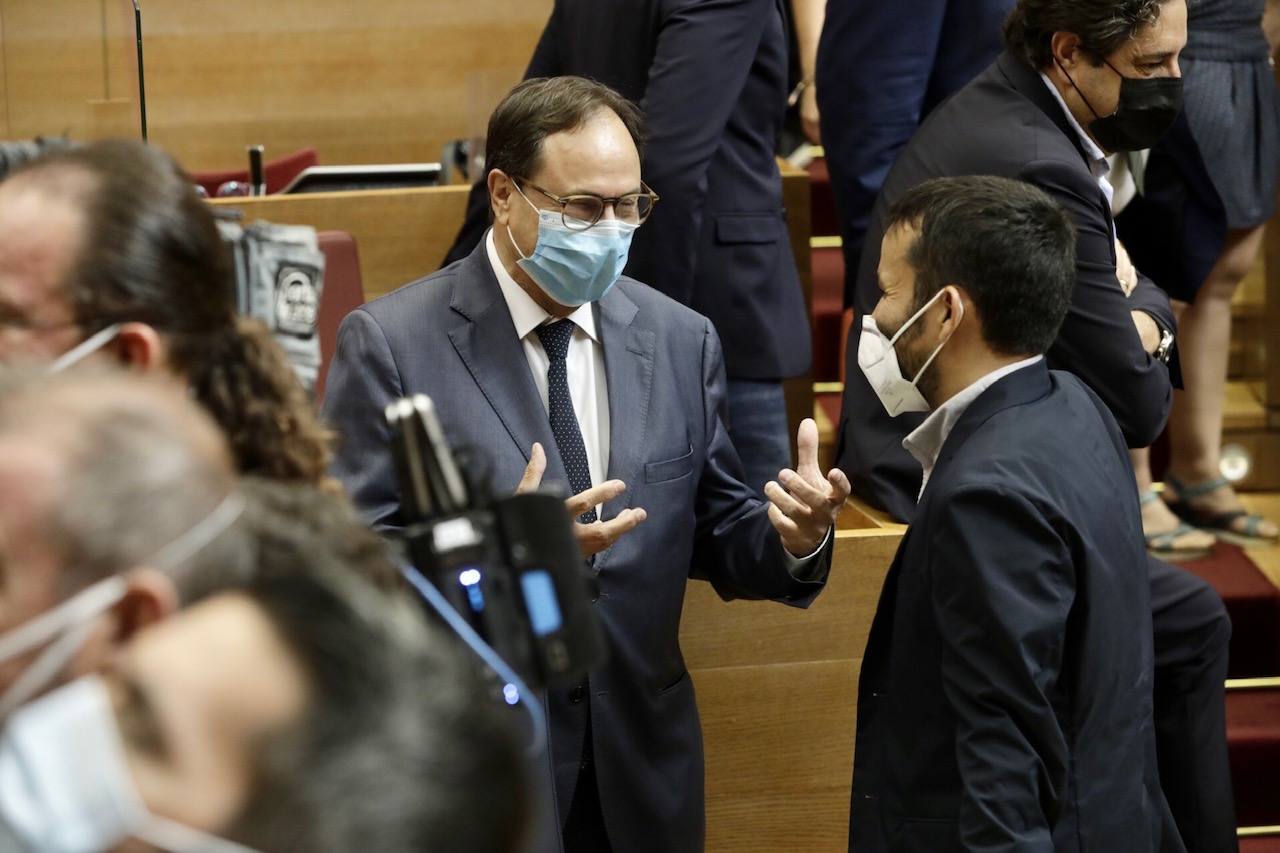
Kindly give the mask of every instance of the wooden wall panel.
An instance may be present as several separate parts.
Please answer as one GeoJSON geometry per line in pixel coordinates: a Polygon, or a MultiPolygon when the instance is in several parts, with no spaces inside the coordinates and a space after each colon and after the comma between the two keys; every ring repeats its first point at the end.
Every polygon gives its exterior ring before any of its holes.
{"type": "MultiPolygon", "coordinates": [[[[847,822],[851,782],[858,671],[884,577],[901,538],[901,526],[839,531],[828,588],[807,611],[768,602],[722,602],[707,583],[689,584],[680,639],[697,693],[706,748],[707,850],[713,853],[763,853],[789,849],[833,853],[847,849],[847,822]]],[[[865,513],[850,513],[854,523],[874,525],[865,513]]]]}
{"type": "Polygon", "coordinates": [[[216,3],[171,0],[146,7],[147,82],[154,137],[193,169],[240,167],[246,144],[266,144],[269,158],[308,145],[317,146],[323,163],[438,160],[444,142],[480,131],[497,100],[520,78],[551,8],[551,0],[389,0],[360,4],[344,0],[220,0],[216,3]]]}
{"type": "Polygon", "coordinates": [[[131,0],[0,0],[0,62],[3,66],[0,99],[4,104],[3,137],[18,139],[36,136],[68,134],[78,139],[140,135],[133,11],[131,0]]]}
{"type": "MultiPolygon", "coordinates": [[[[551,9],[552,0],[383,0],[361,4],[343,0],[143,0],[150,135],[192,171],[244,167],[246,145],[265,144],[269,158],[313,144],[324,162],[335,164],[439,159],[444,142],[481,132],[490,110],[522,74],[551,9]]],[[[70,132],[80,139],[137,132],[131,2],[127,0],[0,0],[5,40],[4,98],[9,105],[8,137],[70,132]]]]}

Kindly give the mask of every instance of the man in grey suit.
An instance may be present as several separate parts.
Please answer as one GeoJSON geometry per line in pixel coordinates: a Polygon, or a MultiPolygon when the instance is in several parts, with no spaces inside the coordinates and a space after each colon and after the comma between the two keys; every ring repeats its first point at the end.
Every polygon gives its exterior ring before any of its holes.
{"type": "Polygon", "coordinates": [[[702,745],[696,706],[677,637],[687,577],[709,580],[724,598],[772,599],[803,608],[821,591],[829,567],[833,522],[850,489],[842,472],[818,470],[816,426],[807,421],[799,430],[800,463],[766,486],[767,503],[742,482],[742,467],[724,425],[725,375],[719,340],[710,321],[639,282],[621,276],[631,236],[658,202],[640,177],[640,117],[634,105],[604,86],[575,76],[524,81],[496,108],[488,129],[488,187],[495,224],[474,252],[459,262],[359,309],[343,322],[323,410],[343,436],[335,471],[376,525],[396,526],[399,502],[382,412],[387,401],[420,392],[434,398],[450,441],[482,450],[496,491],[550,481],[568,485],[580,543],[599,579],[598,612],[610,645],[610,660],[580,685],[548,696],[556,802],[568,851],[700,851],[704,838],[702,745]]]}

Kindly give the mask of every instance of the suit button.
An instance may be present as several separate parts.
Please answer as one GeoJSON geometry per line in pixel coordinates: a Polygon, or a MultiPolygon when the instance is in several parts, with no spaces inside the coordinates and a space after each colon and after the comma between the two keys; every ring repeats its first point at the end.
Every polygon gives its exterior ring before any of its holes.
{"type": "Polygon", "coordinates": [[[568,697],[571,704],[579,704],[585,699],[586,693],[584,685],[580,684],[571,689],[568,697]]]}

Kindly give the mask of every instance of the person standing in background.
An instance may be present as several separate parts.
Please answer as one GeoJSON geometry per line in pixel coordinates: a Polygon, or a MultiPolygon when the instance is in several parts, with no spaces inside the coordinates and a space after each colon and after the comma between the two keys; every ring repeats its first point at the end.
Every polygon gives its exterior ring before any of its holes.
{"type": "Polygon", "coordinates": [[[1188,0],[1188,42],[1180,60],[1184,82],[1184,111],[1171,132],[1152,148],[1140,181],[1141,191],[1117,219],[1117,230],[1135,265],[1168,292],[1179,315],[1179,345],[1185,390],[1175,392],[1169,426],[1171,455],[1162,502],[1153,487],[1148,450],[1135,451],[1134,461],[1148,546],[1159,553],[1177,554],[1211,544],[1200,530],[1233,541],[1275,540],[1280,532],[1275,522],[1247,512],[1219,469],[1231,329],[1231,303],[1238,286],[1254,264],[1262,241],[1264,223],[1274,214],[1277,174],[1280,169],[1280,102],[1271,61],[1280,33],[1263,31],[1264,11],[1280,8],[1276,0],[1188,0]]]}
{"type": "MultiPolygon", "coordinates": [[[[852,306],[862,248],[875,201],[894,161],[930,111],[989,65],[1001,53],[1000,25],[1014,4],[1013,0],[906,0],[894,4],[878,0],[825,0],[826,10],[816,57],[815,94],[821,130],[840,225],[846,273],[845,307],[852,306]]],[[[824,0],[793,0],[796,6],[820,3],[824,0]]],[[[805,67],[805,41],[800,39],[801,67],[805,67]]],[[[797,35],[804,36],[797,7],[797,35]]]]}
{"type": "MultiPolygon", "coordinates": [[[[710,319],[722,341],[728,378],[727,420],[730,437],[743,463],[747,484],[757,491],[790,464],[791,454],[783,380],[806,373],[811,361],[810,325],[788,235],[775,150],[785,115],[788,80],[787,15],[783,0],[557,0],[524,77],[579,75],[604,83],[641,107],[647,129],[642,173],[661,200],[646,228],[635,234],[626,273],[710,319]]],[[[446,259],[446,265],[467,256],[480,242],[489,224],[488,192],[482,179],[472,190],[467,219],[446,259]]]]}

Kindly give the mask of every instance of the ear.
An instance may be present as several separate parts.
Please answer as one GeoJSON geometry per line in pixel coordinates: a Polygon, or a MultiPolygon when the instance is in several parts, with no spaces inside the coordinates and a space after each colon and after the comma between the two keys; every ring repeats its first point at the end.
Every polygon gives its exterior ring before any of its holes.
{"type": "Polygon", "coordinates": [[[1081,39],[1077,34],[1059,30],[1052,35],[1050,45],[1056,66],[1071,72],[1083,58],[1081,39]]]}
{"type": "Polygon", "coordinates": [[[965,317],[967,296],[957,285],[946,285],[943,290],[943,295],[939,301],[944,307],[942,322],[943,331],[952,335],[965,317]]]}
{"type": "Polygon", "coordinates": [[[495,223],[505,226],[508,224],[509,209],[515,188],[514,182],[502,170],[492,169],[487,176],[487,183],[491,205],[493,212],[495,223]]]}
{"type": "Polygon", "coordinates": [[[167,362],[167,347],[160,333],[150,325],[138,322],[130,322],[122,325],[115,341],[115,347],[123,364],[134,369],[145,371],[154,370],[167,362]]]}
{"type": "Polygon", "coordinates": [[[116,616],[116,642],[123,643],[141,630],[165,619],[177,611],[180,606],[177,588],[168,575],[158,570],[149,568],[141,568],[130,571],[125,577],[127,587],[125,595],[114,609],[116,616]]]}

